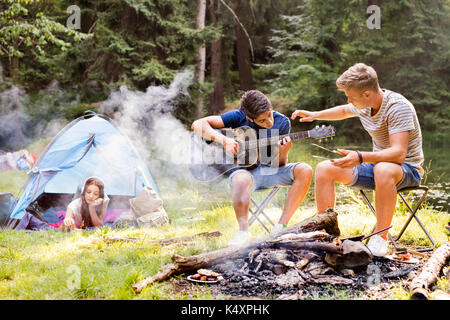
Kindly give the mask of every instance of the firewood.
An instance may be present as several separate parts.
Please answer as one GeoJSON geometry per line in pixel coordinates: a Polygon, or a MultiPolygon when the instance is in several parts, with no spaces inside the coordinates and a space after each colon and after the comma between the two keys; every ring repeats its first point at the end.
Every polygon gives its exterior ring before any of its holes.
{"type": "Polygon", "coordinates": [[[249,256],[249,263],[253,263],[253,259],[260,253],[260,250],[256,249],[257,250],[253,250],[249,253],[248,258],[249,256]]]}
{"type": "Polygon", "coordinates": [[[306,219],[299,223],[292,226],[286,228],[277,235],[278,236],[290,233],[301,233],[324,230],[329,234],[335,236],[340,236],[340,230],[338,226],[337,213],[331,210],[324,213],[318,214],[306,219]]]}
{"type": "Polygon", "coordinates": [[[410,292],[412,292],[412,300],[426,300],[429,296],[428,291],[428,287],[432,284],[437,281],[441,270],[446,263],[450,256],[450,242],[448,241],[439,247],[432,255],[429,260],[425,263],[419,276],[413,279],[410,285],[410,292]]]}
{"type": "Polygon", "coordinates": [[[161,245],[165,245],[173,243],[186,242],[194,240],[195,238],[202,237],[209,238],[216,237],[220,237],[222,234],[218,231],[214,231],[216,232],[204,232],[200,233],[190,236],[171,238],[167,238],[165,239],[153,240],[159,242],[161,245]]]}
{"type": "Polygon", "coordinates": [[[291,233],[283,234],[279,236],[277,236],[277,240],[306,240],[316,240],[321,238],[324,239],[331,239],[330,235],[325,232],[321,231],[312,231],[314,232],[310,232],[295,234],[297,233],[291,233]]]}
{"type": "Polygon", "coordinates": [[[295,267],[295,263],[291,261],[283,259],[279,259],[281,260],[277,260],[277,262],[285,266],[290,268],[294,268],[295,267]]]}
{"type": "Polygon", "coordinates": [[[189,242],[199,237],[204,237],[208,238],[213,237],[219,237],[222,235],[218,230],[214,232],[206,232],[200,233],[190,236],[171,238],[160,239],[154,240],[148,239],[144,239],[133,237],[112,237],[95,239],[91,242],[93,243],[103,242],[107,243],[124,242],[129,242],[144,241],[152,243],[156,243],[162,245],[167,245],[175,243],[184,243],[189,242]]]}
{"type": "MultiPolygon", "coordinates": [[[[137,293],[141,292],[144,288],[153,283],[163,281],[174,275],[181,274],[185,272],[207,267],[216,264],[246,256],[253,250],[272,246],[273,244],[267,243],[267,238],[254,241],[246,247],[238,247],[234,246],[216,250],[211,252],[207,252],[189,257],[183,257],[175,254],[172,258],[173,263],[168,265],[155,275],[149,277],[137,283],[132,285],[133,290],[137,293]]],[[[339,235],[339,231],[337,219],[337,213],[333,211],[329,211],[306,219],[299,223],[285,229],[281,234],[292,233],[301,233],[321,230],[325,229],[328,234],[339,235]]],[[[288,249],[296,248],[295,244],[310,250],[323,250],[333,252],[339,252],[339,248],[336,245],[323,243],[314,244],[297,241],[294,241],[287,244],[280,245],[288,249]]]]}
{"type": "Polygon", "coordinates": [[[145,241],[145,239],[141,239],[134,237],[111,237],[107,238],[103,238],[97,239],[92,240],[92,243],[105,242],[105,243],[124,242],[130,242],[141,241],[145,241]]]}
{"type": "Polygon", "coordinates": [[[401,268],[390,272],[384,275],[384,277],[388,279],[392,278],[396,278],[404,276],[408,274],[416,269],[416,266],[406,266],[408,267],[401,268]]]}
{"type": "Polygon", "coordinates": [[[323,251],[331,253],[342,253],[342,248],[333,244],[317,242],[301,241],[303,240],[297,241],[284,241],[268,242],[261,244],[260,248],[264,246],[267,247],[277,248],[296,249],[303,249],[310,250],[323,251]]]}
{"type": "Polygon", "coordinates": [[[311,271],[318,269],[324,269],[328,268],[328,265],[320,261],[321,262],[313,262],[307,265],[309,266],[302,270],[305,272],[311,273],[311,271]]]}
{"type": "Polygon", "coordinates": [[[303,269],[309,262],[309,260],[305,258],[303,259],[302,259],[298,262],[297,262],[296,266],[301,269],[303,269]]]}
{"type": "Polygon", "coordinates": [[[339,271],[345,276],[354,277],[355,277],[355,273],[354,270],[350,269],[343,269],[339,271]]]}
{"type": "Polygon", "coordinates": [[[162,270],[154,275],[150,277],[148,277],[141,281],[136,284],[133,284],[132,287],[135,292],[138,293],[140,292],[149,285],[156,282],[160,282],[165,280],[173,275],[179,274],[178,273],[178,269],[176,265],[174,264],[169,264],[165,266],[164,266],[162,270]]]}
{"type": "Polygon", "coordinates": [[[327,284],[338,285],[350,285],[354,283],[354,281],[353,280],[338,276],[324,275],[318,275],[317,277],[311,278],[307,281],[309,282],[319,284],[323,284],[323,283],[327,284]]]}

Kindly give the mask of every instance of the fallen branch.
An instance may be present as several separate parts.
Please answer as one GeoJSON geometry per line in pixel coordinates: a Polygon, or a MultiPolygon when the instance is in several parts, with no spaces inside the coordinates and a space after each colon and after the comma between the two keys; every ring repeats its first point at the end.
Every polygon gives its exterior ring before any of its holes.
{"type": "Polygon", "coordinates": [[[416,266],[406,266],[408,267],[401,268],[397,270],[392,271],[384,275],[385,278],[389,279],[393,278],[397,278],[402,277],[408,274],[416,269],[416,266]]]}
{"type": "Polygon", "coordinates": [[[218,231],[213,232],[205,232],[197,234],[190,236],[170,238],[151,240],[133,237],[116,237],[102,238],[93,240],[93,243],[103,242],[107,243],[124,242],[129,242],[144,241],[152,243],[157,243],[161,245],[167,245],[175,243],[182,243],[189,242],[199,237],[204,237],[208,238],[215,237],[220,237],[222,234],[218,231]]]}
{"type": "Polygon", "coordinates": [[[285,229],[280,233],[277,236],[290,233],[302,233],[322,230],[323,229],[329,234],[335,236],[340,236],[340,231],[338,225],[337,217],[337,213],[331,210],[324,213],[318,214],[306,219],[299,223],[289,227],[285,229]]]}
{"type": "MultiPolygon", "coordinates": [[[[166,266],[158,273],[132,285],[133,290],[138,294],[146,287],[155,282],[163,281],[174,275],[181,274],[186,272],[208,267],[215,264],[221,263],[225,261],[239,258],[247,255],[252,250],[261,246],[267,245],[273,245],[268,238],[262,238],[251,243],[246,247],[229,247],[188,257],[183,257],[175,254],[172,258],[173,263],[166,266]]],[[[335,233],[340,230],[337,226],[337,214],[333,211],[311,217],[289,228],[290,233],[294,232],[298,233],[314,231],[325,229],[326,230],[331,230],[335,233]]],[[[311,243],[308,243],[308,248],[311,248],[311,243]]],[[[284,232],[279,234],[280,235],[288,232],[284,232]]]]}
{"type": "Polygon", "coordinates": [[[419,300],[428,299],[429,295],[428,290],[428,286],[429,286],[437,281],[440,273],[440,271],[450,257],[450,242],[446,242],[446,243],[440,246],[432,255],[429,260],[425,263],[419,276],[413,279],[410,286],[410,290],[412,293],[412,300],[419,300]]]}
{"type": "Polygon", "coordinates": [[[354,281],[350,279],[339,276],[329,275],[316,275],[318,276],[308,279],[308,282],[319,284],[323,284],[342,285],[350,285],[354,283],[354,281]]]}

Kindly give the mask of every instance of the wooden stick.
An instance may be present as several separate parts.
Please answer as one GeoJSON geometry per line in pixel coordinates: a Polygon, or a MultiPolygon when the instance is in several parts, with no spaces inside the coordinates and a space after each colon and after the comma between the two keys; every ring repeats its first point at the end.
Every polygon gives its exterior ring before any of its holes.
{"type": "Polygon", "coordinates": [[[429,260],[425,263],[419,276],[413,279],[410,286],[410,290],[412,293],[412,300],[421,300],[428,299],[429,295],[428,290],[428,286],[429,286],[438,280],[439,275],[440,271],[450,257],[450,243],[449,241],[439,247],[432,255],[429,260]]]}
{"type": "Polygon", "coordinates": [[[129,242],[144,241],[162,245],[168,245],[174,243],[180,243],[189,242],[199,237],[204,237],[208,238],[215,237],[220,237],[222,234],[218,231],[213,232],[206,232],[200,233],[190,236],[170,238],[160,239],[154,240],[144,239],[133,237],[116,237],[102,238],[93,240],[93,243],[104,242],[108,243],[121,242],[129,242]]]}

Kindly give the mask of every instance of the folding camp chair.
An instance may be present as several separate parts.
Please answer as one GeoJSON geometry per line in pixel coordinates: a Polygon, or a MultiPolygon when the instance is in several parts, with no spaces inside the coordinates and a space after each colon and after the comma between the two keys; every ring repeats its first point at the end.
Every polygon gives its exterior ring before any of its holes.
{"type": "MultiPolygon", "coordinates": [[[[397,251],[400,247],[397,242],[401,237],[410,223],[413,218],[415,219],[433,245],[432,247],[426,248],[417,249],[416,251],[422,252],[434,250],[436,244],[427,230],[420,220],[417,215],[417,211],[424,201],[426,197],[429,190],[427,186],[419,185],[421,186],[403,188],[397,191],[397,193],[405,204],[409,211],[410,215],[397,237],[394,239],[390,233],[387,234],[390,240],[394,245],[397,251]],[[424,191],[422,195],[414,208],[409,204],[402,193],[411,192],[409,191],[419,190],[424,191]]],[[[370,202],[363,190],[359,190],[365,202],[369,207],[372,212],[376,215],[375,209],[370,202]]]]}
{"type": "MultiPolygon", "coordinates": [[[[264,211],[264,210],[281,188],[281,186],[274,186],[270,192],[262,202],[258,204],[252,197],[251,202],[254,207],[253,209],[251,205],[249,210],[251,214],[249,221],[249,226],[251,226],[256,219],[268,233],[270,233],[268,226],[262,221],[260,216],[262,215],[273,227],[275,224],[270,218],[264,211]]],[[[256,190],[257,192],[270,190],[271,189],[259,189],[261,190],[256,190]]]]}

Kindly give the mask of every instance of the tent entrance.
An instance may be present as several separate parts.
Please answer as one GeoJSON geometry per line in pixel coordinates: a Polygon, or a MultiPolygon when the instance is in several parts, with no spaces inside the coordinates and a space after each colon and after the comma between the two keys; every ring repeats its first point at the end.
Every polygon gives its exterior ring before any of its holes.
{"type": "MultiPolygon", "coordinates": [[[[26,212],[32,215],[36,218],[50,226],[57,228],[59,228],[63,222],[68,204],[74,199],[74,194],[65,194],[43,193],[26,208],[26,212]]],[[[134,197],[129,196],[114,195],[108,196],[110,200],[105,218],[105,222],[111,222],[118,218],[122,214],[130,211],[130,205],[129,200],[134,197]]],[[[15,224],[19,224],[19,220],[18,219],[15,224]]]]}

